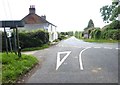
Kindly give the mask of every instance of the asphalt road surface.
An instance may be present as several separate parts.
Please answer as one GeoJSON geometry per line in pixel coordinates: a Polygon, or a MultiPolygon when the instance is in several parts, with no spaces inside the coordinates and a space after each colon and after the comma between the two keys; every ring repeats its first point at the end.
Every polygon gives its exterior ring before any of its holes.
{"type": "Polygon", "coordinates": [[[118,49],[118,44],[116,43],[91,43],[85,42],[81,40],[76,39],[75,37],[71,37],[71,38],[62,41],[58,44],[46,49],[38,51],[36,51],[32,54],[35,56],[41,61],[42,61],[42,66],[30,77],[26,83],[118,83],[118,52],[120,49],[119,47],[118,49]]]}

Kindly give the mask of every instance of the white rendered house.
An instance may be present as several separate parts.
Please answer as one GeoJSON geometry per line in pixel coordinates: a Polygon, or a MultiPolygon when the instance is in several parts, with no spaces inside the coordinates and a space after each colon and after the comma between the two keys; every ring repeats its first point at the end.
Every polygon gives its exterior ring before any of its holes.
{"type": "Polygon", "coordinates": [[[55,25],[51,23],[46,20],[46,16],[44,15],[45,16],[40,16],[35,13],[35,9],[36,10],[34,5],[31,5],[29,9],[29,14],[22,19],[22,20],[24,23],[24,28],[23,29],[28,31],[42,29],[49,32],[49,41],[51,41],[51,42],[58,38],[58,34],[56,30],[57,26],[55,26],[55,25]]]}

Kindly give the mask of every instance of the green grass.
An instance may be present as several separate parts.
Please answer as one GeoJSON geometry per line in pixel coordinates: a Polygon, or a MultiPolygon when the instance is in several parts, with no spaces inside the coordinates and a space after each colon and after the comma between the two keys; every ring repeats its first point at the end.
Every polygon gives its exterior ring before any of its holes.
{"type": "Polygon", "coordinates": [[[44,49],[49,47],[51,45],[47,44],[44,44],[44,45],[40,47],[36,47],[26,48],[22,49],[22,51],[31,51],[44,49]]]}
{"type": "Polygon", "coordinates": [[[104,43],[115,43],[120,42],[120,40],[116,41],[118,40],[105,40],[101,39],[97,40],[93,39],[81,39],[84,40],[86,42],[91,42],[104,43]]]}
{"type": "Polygon", "coordinates": [[[32,69],[32,67],[38,63],[38,61],[34,56],[28,55],[22,55],[22,57],[20,58],[16,55],[12,53],[8,53],[8,55],[5,53],[0,53],[3,55],[1,56],[0,57],[2,57],[2,83],[15,83],[20,76],[25,74],[26,73],[31,69],[32,69]]]}

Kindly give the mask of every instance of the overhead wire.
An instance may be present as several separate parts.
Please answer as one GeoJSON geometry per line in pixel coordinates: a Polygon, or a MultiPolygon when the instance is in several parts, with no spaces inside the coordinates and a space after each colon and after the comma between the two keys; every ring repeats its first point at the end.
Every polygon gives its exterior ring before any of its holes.
{"type": "Polygon", "coordinates": [[[4,1],[6,0],[2,0],[3,5],[2,3],[5,15],[6,18],[8,18],[7,11],[6,12],[5,2],[4,1]]]}
{"type": "Polygon", "coordinates": [[[9,9],[10,17],[12,19],[13,19],[11,9],[10,5],[8,0],[7,0],[7,4],[9,9]]]}

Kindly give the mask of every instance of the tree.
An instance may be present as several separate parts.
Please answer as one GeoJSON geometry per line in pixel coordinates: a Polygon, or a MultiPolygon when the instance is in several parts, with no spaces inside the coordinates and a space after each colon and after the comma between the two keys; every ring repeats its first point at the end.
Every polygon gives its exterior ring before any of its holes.
{"type": "Polygon", "coordinates": [[[94,26],[93,20],[91,18],[88,23],[88,25],[84,30],[91,28],[95,27],[94,26]]]}
{"type": "Polygon", "coordinates": [[[107,23],[105,22],[109,23],[109,21],[112,21],[117,19],[118,15],[120,12],[120,6],[118,6],[118,3],[113,3],[110,5],[106,5],[101,8],[100,9],[101,15],[103,19],[104,22],[107,23]]]}
{"type": "Polygon", "coordinates": [[[88,28],[94,27],[94,24],[92,19],[90,19],[88,23],[87,29],[88,28]]]}

